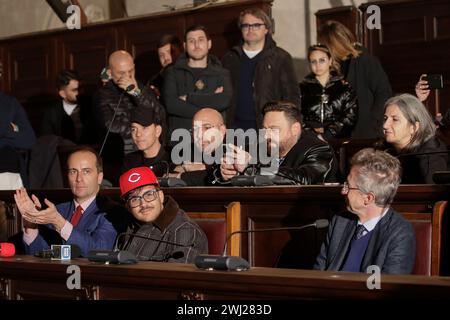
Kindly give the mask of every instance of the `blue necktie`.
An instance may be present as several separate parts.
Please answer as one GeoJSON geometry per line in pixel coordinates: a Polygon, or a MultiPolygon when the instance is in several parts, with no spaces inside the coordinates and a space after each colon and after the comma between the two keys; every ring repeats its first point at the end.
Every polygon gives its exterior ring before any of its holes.
{"type": "Polygon", "coordinates": [[[364,233],[368,230],[363,226],[365,225],[359,224],[356,229],[354,237],[355,240],[357,240],[364,236],[364,233]]]}

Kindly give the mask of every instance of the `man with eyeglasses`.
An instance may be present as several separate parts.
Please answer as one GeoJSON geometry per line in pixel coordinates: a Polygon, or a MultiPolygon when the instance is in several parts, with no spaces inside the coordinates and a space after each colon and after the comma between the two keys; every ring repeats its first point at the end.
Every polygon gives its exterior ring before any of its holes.
{"type": "Polygon", "coordinates": [[[30,197],[25,189],[16,190],[14,197],[19,211],[23,219],[23,241],[26,254],[34,254],[45,249],[49,249],[52,244],[58,244],[77,245],[81,250],[81,255],[86,257],[90,250],[112,249],[116,235],[116,231],[106,214],[100,207],[97,197],[103,177],[102,162],[96,151],[88,147],[80,147],[69,155],[67,162],[68,171],[67,175],[70,188],[74,197],[73,201],[63,203],[55,205],[46,198],[43,203],[34,195],[30,197]]]}
{"type": "Polygon", "coordinates": [[[163,97],[168,115],[169,131],[169,138],[175,129],[182,128],[188,130],[190,129],[194,114],[200,109],[206,107],[213,108],[225,115],[230,103],[232,94],[232,86],[229,71],[223,68],[219,59],[208,52],[213,44],[205,27],[200,25],[191,26],[186,32],[184,45],[185,49],[185,54],[180,56],[174,65],[170,66],[164,74],[163,97]]]}
{"type": "Polygon", "coordinates": [[[226,128],[223,117],[217,110],[210,108],[203,108],[196,112],[194,116],[191,129],[193,146],[193,160],[200,159],[200,162],[194,162],[189,159],[174,169],[175,173],[169,175],[182,179],[190,186],[210,186],[217,183],[216,175],[220,177],[220,166],[221,160],[224,154],[223,145],[226,132],[226,128]],[[214,174],[215,170],[217,174],[214,174]]]}
{"type": "Polygon", "coordinates": [[[297,78],[291,55],[276,45],[272,37],[272,22],[265,12],[257,8],[247,9],[240,13],[238,25],[242,33],[243,44],[233,47],[222,59],[223,66],[230,71],[233,84],[233,98],[227,114],[227,127],[233,129],[240,128],[244,130],[251,129],[258,129],[262,127],[262,117],[261,112],[265,104],[269,102],[283,100],[293,102],[300,110],[300,95],[297,78]]]}
{"type": "Polygon", "coordinates": [[[399,160],[383,151],[368,148],[360,151],[354,155],[351,161],[351,170],[342,189],[342,193],[346,199],[348,212],[341,213],[334,216],[331,223],[325,240],[318,255],[314,269],[354,272],[368,272],[367,268],[374,265],[380,268],[381,273],[392,274],[410,274],[413,270],[415,259],[415,235],[412,225],[390,207],[396,193],[400,180],[401,166],[399,160]]]}
{"type": "Polygon", "coordinates": [[[141,260],[168,262],[192,263],[197,255],[208,252],[208,241],[205,234],[197,224],[189,218],[172,197],[164,195],[163,191],[159,189],[159,183],[154,173],[147,167],[138,167],[125,172],[120,178],[121,197],[125,200],[127,208],[133,217],[127,231],[128,234],[120,245],[123,249],[133,253],[141,260]]]}

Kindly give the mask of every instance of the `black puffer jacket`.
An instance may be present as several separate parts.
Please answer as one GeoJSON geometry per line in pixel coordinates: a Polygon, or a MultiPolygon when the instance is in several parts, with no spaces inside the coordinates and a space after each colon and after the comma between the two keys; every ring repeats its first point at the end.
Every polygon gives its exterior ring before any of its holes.
{"type": "MultiPolygon", "coordinates": [[[[286,100],[295,103],[300,109],[300,96],[297,84],[298,82],[291,55],[281,48],[277,47],[276,43],[269,34],[265,39],[265,44],[263,50],[259,55],[261,55],[256,65],[253,84],[254,90],[255,111],[258,128],[261,128],[263,119],[262,110],[265,104],[273,101],[286,100]]],[[[233,84],[233,99],[227,114],[227,127],[232,128],[234,124],[235,116],[238,111],[236,107],[237,90],[239,85],[241,61],[243,53],[242,44],[234,47],[222,57],[222,62],[223,66],[230,71],[233,84]]]]}
{"type": "Polygon", "coordinates": [[[324,88],[316,78],[314,74],[310,73],[300,84],[301,98],[303,119],[305,126],[309,128],[324,128],[324,134],[327,139],[332,138],[336,138],[349,137],[352,129],[356,123],[358,110],[356,94],[348,83],[340,76],[332,72],[328,82],[324,88]]]}

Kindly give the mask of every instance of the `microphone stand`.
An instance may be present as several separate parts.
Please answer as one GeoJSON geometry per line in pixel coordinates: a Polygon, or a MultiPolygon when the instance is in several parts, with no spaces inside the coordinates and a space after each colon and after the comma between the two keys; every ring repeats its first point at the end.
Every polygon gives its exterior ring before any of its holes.
{"type": "Polygon", "coordinates": [[[319,228],[317,229],[328,227],[329,221],[325,219],[318,219],[313,223],[301,226],[295,227],[288,227],[270,228],[250,230],[241,230],[233,232],[229,235],[226,240],[224,245],[224,249],[222,255],[198,255],[195,259],[195,264],[198,268],[202,269],[211,270],[234,271],[241,271],[250,269],[249,263],[244,259],[240,257],[236,256],[226,256],[227,244],[233,235],[240,233],[267,232],[289,230],[299,230],[311,227],[319,228]]]}
{"type": "Polygon", "coordinates": [[[118,243],[120,238],[126,235],[143,239],[155,241],[162,243],[168,244],[180,247],[190,247],[194,246],[195,243],[188,245],[183,244],[170,241],[166,240],[159,239],[141,235],[135,233],[121,232],[117,237],[115,242],[113,251],[119,251],[118,248],[118,243]]]}
{"type": "Polygon", "coordinates": [[[114,110],[113,116],[111,120],[106,134],[102,144],[101,148],[99,152],[99,156],[101,156],[106,142],[114,121],[119,106],[122,100],[125,93],[128,92],[132,91],[135,87],[135,85],[131,84],[120,94],[119,100],[114,110]]]}

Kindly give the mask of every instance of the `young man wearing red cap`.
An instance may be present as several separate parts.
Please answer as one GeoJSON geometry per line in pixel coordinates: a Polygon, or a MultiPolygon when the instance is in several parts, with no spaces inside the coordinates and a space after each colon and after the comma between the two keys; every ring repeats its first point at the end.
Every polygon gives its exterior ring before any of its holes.
{"type": "Polygon", "coordinates": [[[187,216],[185,212],[181,210],[175,200],[169,196],[165,196],[159,188],[158,180],[152,170],[147,167],[131,168],[120,177],[121,196],[125,200],[127,208],[134,218],[127,231],[130,235],[126,237],[121,245],[122,249],[126,250],[135,254],[139,260],[192,263],[197,255],[208,252],[208,242],[206,236],[199,226],[187,216]]]}

